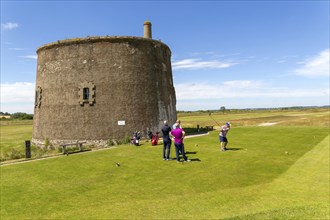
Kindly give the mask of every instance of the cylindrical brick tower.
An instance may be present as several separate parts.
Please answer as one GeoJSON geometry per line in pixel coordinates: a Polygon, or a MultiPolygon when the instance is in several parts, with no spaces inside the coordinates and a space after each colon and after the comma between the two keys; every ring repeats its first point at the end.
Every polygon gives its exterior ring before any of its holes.
{"type": "Polygon", "coordinates": [[[85,141],[95,144],[103,144],[110,139],[119,139],[131,134],[137,130],[142,131],[145,135],[147,128],[155,132],[160,130],[164,119],[174,123],[176,119],[176,100],[171,67],[171,52],[168,46],[161,42],[150,38],[134,37],[90,37],[64,40],[48,44],[37,49],[38,58],[34,118],[32,142],[37,145],[43,144],[47,140],[56,145],[61,143],[75,141],[85,141]]]}

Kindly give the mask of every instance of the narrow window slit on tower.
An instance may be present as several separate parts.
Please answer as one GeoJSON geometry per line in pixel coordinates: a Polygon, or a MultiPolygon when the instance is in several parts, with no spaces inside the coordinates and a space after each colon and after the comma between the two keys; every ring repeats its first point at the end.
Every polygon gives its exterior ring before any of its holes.
{"type": "Polygon", "coordinates": [[[88,100],[89,98],[89,89],[90,88],[87,87],[83,88],[83,98],[84,100],[88,100]]]}
{"type": "Polygon", "coordinates": [[[78,92],[79,98],[79,102],[81,106],[84,106],[85,102],[87,105],[87,103],[91,106],[93,106],[95,103],[95,86],[92,82],[88,82],[87,81],[80,83],[80,84],[78,92]]]}

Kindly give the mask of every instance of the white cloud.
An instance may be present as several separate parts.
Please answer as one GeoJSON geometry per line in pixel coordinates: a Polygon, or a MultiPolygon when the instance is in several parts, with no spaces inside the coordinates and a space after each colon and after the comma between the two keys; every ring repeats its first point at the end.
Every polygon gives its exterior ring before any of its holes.
{"type": "Polygon", "coordinates": [[[35,59],[36,60],[37,59],[37,55],[28,55],[24,56],[20,56],[20,57],[28,59],[35,59]]]}
{"type": "Polygon", "coordinates": [[[34,83],[22,82],[17,82],[15,83],[1,83],[1,111],[4,112],[22,112],[31,113],[33,112],[34,98],[35,85],[34,83]]]}
{"type": "Polygon", "coordinates": [[[217,69],[228,68],[237,64],[239,63],[236,63],[228,61],[211,60],[191,59],[183,59],[185,60],[176,61],[172,62],[172,66],[173,70],[187,70],[206,69],[217,69]]]}
{"type": "Polygon", "coordinates": [[[11,103],[18,102],[22,103],[29,102],[34,102],[34,95],[35,85],[34,83],[24,82],[17,82],[12,84],[8,83],[1,83],[1,103],[11,103]]]}
{"type": "Polygon", "coordinates": [[[330,63],[329,56],[330,50],[326,49],[320,53],[316,56],[309,59],[301,63],[303,65],[302,67],[295,70],[294,69],[294,74],[303,76],[314,77],[322,77],[326,76],[329,77],[329,67],[330,63]]]}
{"type": "Polygon", "coordinates": [[[19,25],[16,23],[15,23],[7,22],[9,23],[1,24],[1,29],[6,30],[10,30],[18,27],[19,25]]]}
{"type": "Polygon", "coordinates": [[[177,100],[177,110],[199,110],[218,109],[222,106],[226,106],[226,108],[245,108],[280,107],[313,105],[320,106],[329,104],[329,88],[326,84],[317,88],[301,88],[295,89],[283,87],[275,87],[262,81],[244,80],[239,80],[235,81],[227,81],[219,84],[211,85],[207,83],[200,83],[196,84],[190,83],[183,83],[175,84],[175,88],[177,100]]]}
{"type": "Polygon", "coordinates": [[[261,81],[241,80],[235,80],[233,81],[227,81],[223,82],[223,85],[227,88],[241,89],[248,88],[258,88],[263,85],[261,81]]]}
{"type": "Polygon", "coordinates": [[[206,100],[213,99],[236,98],[256,98],[256,103],[258,98],[290,98],[313,97],[325,97],[329,96],[329,88],[325,87],[324,88],[302,89],[280,88],[272,87],[266,84],[261,81],[239,80],[237,81],[229,81],[221,83],[222,84],[212,85],[205,83],[192,84],[187,83],[175,84],[176,96],[179,103],[181,99],[182,100],[206,100]]]}
{"type": "Polygon", "coordinates": [[[26,48],[8,48],[11,50],[19,51],[26,50],[28,49],[26,48]]]}

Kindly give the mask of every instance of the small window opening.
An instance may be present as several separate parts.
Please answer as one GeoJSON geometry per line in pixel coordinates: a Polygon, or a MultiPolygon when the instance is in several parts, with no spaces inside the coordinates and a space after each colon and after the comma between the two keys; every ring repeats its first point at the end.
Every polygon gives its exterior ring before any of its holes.
{"type": "Polygon", "coordinates": [[[39,96],[39,92],[37,90],[35,93],[35,104],[37,104],[39,96]]]}
{"type": "Polygon", "coordinates": [[[84,100],[88,100],[89,98],[89,88],[85,88],[87,87],[83,88],[83,98],[84,100]]]}

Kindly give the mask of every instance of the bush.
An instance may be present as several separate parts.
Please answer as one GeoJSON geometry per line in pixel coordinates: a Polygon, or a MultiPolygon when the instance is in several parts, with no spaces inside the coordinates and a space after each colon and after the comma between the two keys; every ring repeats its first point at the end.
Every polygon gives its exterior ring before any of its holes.
{"type": "Polygon", "coordinates": [[[62,147],[58,147],[57,150],[58,153],[63,153],[63,148],[62,147]]]}
{"type": "Polygon", "coordinates": [[[107,142],[107,146],[110,146],[108,147],[113,146],[117,146],[118,144],[118,142],[114,139],[109,139],[107,142]]]}
{"type": "Polygon", "coordinates": [[[130,143],[131,140],[129,136],[127,134],[121,139],[117,139],[119,140],[113,139],[108,139],[107,142],[107,146],[115,146],[123,144],[127,144],[130,143]]]}
{"type": "Polygon", "coordinates": [[[51,145],[50,144],[49,138],[46,138],[44,144],[46,148],[51,145]]]}
{"type": "Polygon", "coordinates": [[[21,159],[21,158],[25,157],[25,155],[17,149],[16,148],[12,148],[12,149],[9,156],[11,160],[12,159],[21,159]]]}
{"type": "Polygon", "coordinates": [[[126,134],[122,139],[118,140],[118,144],[126,144],[130,143],[131,140],[129,136],[126,134]]]}

